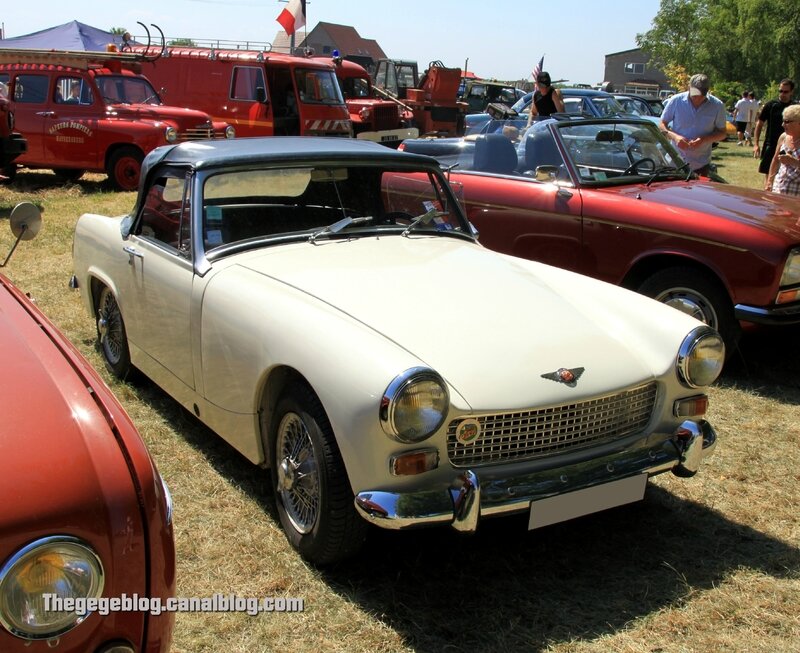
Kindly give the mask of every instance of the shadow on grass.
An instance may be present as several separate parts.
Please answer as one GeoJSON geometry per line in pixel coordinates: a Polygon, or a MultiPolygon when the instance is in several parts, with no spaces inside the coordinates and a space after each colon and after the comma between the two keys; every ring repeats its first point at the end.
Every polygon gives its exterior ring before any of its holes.
{"type": "Polygon", "coordinates": [[[52,173],[48,171],[26,170],[17,173],[12,181],[3,182],[1,186],[18,193],[25,193],[74,186],[79,186],[88,194],[111,190],[106,178],[94,174],[83,177],[77,181],[66,181],[60,180],[52,173]]]}
{"type": "Polygon", "coordinates": [[[783,402],[800,405],[800,325],[791,325],[783,327],[767,328],[745,333],[740,342],[737,350],[730,357],[717,384],[729,387],[735,386],[747,390],[757,390],[783,402]]]}

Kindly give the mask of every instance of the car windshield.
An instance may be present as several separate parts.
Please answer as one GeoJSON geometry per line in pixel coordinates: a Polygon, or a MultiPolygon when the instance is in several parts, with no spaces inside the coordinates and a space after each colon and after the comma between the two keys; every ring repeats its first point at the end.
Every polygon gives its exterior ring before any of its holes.
{"type": "Polygon", "coordinates": [[[625,181],[629,178],[656,175],[686,175],[684,162],[662,136],[654,125],[631,122],[616,121],[590,124],[570,123],[559,123],[556,127],[562,144],[579,176],[581,183],[604,182],[610,180],[625,181]]]}
{"type": "Polygon", "coordinates": [[[612,117],[625,112],[625,110],[615,98],[611,97],[606,97],[596,96],[591,98],[591,101],[597,110],[597,114],[602,117],[612,117]]]}
{"type": "Polygon", "coordinates": [[[161,101],[158,94],[148,80],[143,77],[134,77],[119,75],[103,75],[96,77],[96,82],[101,94],[106,102],[113,104],[145,104],[160,105],[161,101]]]}
{"type": "Polygon", "coordinates": [[[301,102],[315,104],[344,104],[344,102],[338,82],[334,72],[320,69],[296,69],[295,76],[298,92],[301,102]]]}
{"type": "Polygon", "coordinates": [[[413,227],[413,234],[444,235],[456,233],[468,236],[471,232],[441,175],[426,171],[394,170],[376,166],[343,164],[339,165],[313,165],[228,171],[211,174],[203,182],[203,236],[206,250],[228,250],[228,245],[272,239],[310,239],[317,243],[327,237],[403,233],[421,216],[428,215],[413,227]]]}

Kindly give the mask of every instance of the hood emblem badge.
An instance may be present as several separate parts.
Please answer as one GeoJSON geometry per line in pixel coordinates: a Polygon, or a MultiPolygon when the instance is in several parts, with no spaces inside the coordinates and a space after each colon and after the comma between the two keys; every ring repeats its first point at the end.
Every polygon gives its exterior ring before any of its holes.
{"type": "Polygon", "coordinates": [[[540,377],[562,383],[570,387],[576,387],[578,379],[579,379],[585,370],[584,366],[575,368],[560,368],[554,372],[543,374],[540,377]]]}

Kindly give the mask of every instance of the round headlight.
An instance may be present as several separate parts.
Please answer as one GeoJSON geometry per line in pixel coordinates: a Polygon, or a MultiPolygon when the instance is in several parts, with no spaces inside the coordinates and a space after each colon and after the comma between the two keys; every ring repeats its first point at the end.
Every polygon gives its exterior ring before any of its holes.
{"type": "Polygon", "coordinates": [[[168,143],[174,143],[178,138],[178,132],[175,128],[170,126],[166,128],[165,133],[165,137],[168,143]]]}
{"type": "Polygon", "coordinates": [[[380,421],[385,432],[391,437],[403,443],[417,443],[429,437],[440,428],[446,417],[449,406],[449,396],[446,385],[439,375],[427,368],[412,368],[395,378],[384,393],[380,409],[380,421]]]}
{"type": "Polygon", "coordinates": [[[686,385],[693,388],[709,385],[715,381],[721,372],[725,358],[725,347],[722,339],[715,330],[707,326],[703,326],[695,329],[685,338],[679,351],[677,362],[677,368],[680,379],[686,385]]]}
{"type": "Polygon", "coordinates": [[[230,139],[235,138],[236,134],[235,127],[232,125],[228,125],[225,129],[225,137],[226,139],[230,139]]]}
{"type": "Polygon", "coordinates": [[[74,537],[62,536],[51,536],[34,541],[18,551],[0,568],[0,623],[12,634],[24,639],[48,639],[62,634],[72,629],[84,620],[89,614],[78,614],[74,611],[61,611],[53,609],[52,598],[65,599],[98,598],[102,593],[104,582],[104,572],[99,557],[90,547],[74,537]]]}

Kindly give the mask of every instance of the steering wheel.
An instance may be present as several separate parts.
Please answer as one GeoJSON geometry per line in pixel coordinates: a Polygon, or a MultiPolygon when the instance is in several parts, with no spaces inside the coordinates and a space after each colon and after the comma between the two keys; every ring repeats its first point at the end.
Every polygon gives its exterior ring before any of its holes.
{"type": "Polygon", "coordinates": [[[652,158],[644,157],[634,162],[627,168],[622,172],[622,175],[634,174],[638,174],[638,167],[646,162],[650,164],[650,170],[643,171],[647,173],[651,173],[655,170],[656,166],[655,162],[652,158]]]}

